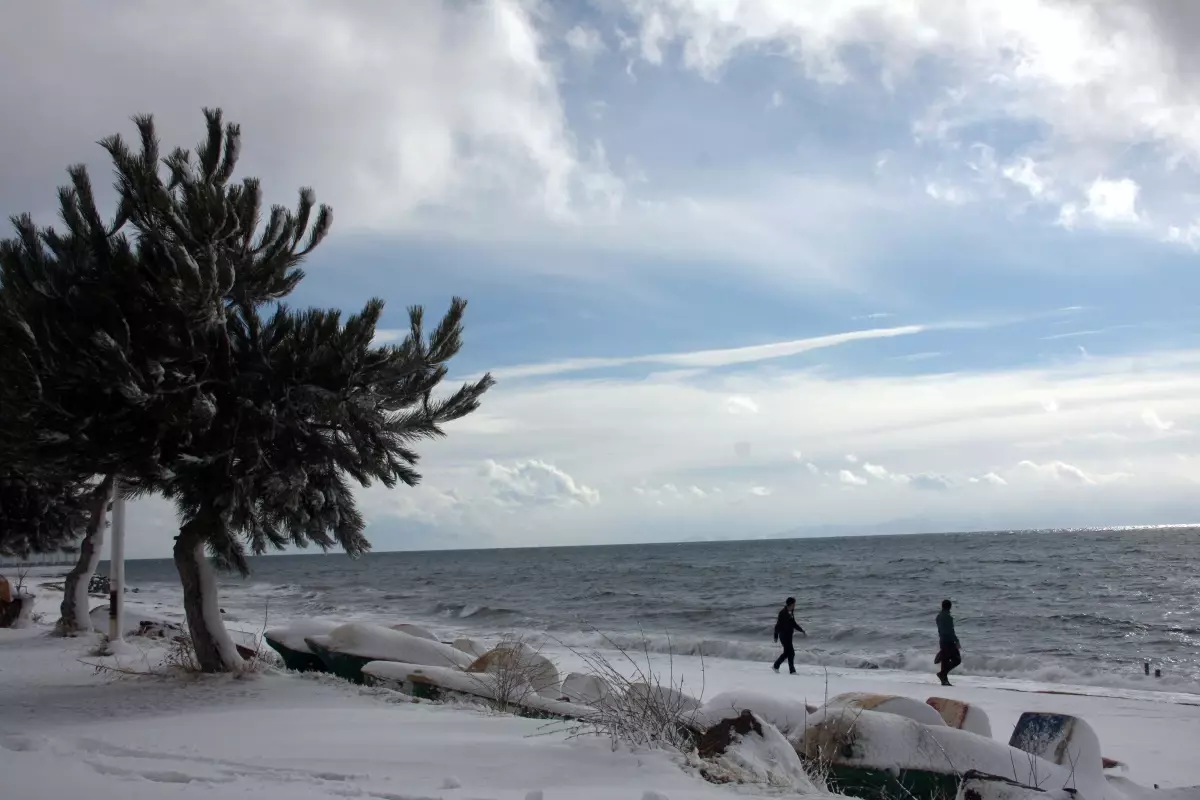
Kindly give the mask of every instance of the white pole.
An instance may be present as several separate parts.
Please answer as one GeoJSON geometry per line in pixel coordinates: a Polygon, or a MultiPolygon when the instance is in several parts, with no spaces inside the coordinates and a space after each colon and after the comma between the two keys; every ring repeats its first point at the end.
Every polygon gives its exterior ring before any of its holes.
{"type": "Polygon", "coordinates": [[[110,550],[110,604],[109,613],[110,619],[109,642],[123,641],[124,566],[125,500],[121,494],[119,478],[115,478],[113,484],[113,493],[112,534],[110,550]]]}

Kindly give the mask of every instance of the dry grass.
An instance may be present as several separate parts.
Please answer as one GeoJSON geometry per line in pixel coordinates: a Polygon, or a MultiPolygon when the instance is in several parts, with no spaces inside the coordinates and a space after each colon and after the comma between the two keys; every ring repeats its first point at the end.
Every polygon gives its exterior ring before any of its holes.
{"type": "Polygon", "coordinates": [[[596,704],[596,713],[585,720],[569,723],[571,735],[602,735],[610,739],[614,750],[620,745],[671,749],[680,752],[688,752],[694,747],[699,734],[695,720],[696,712],[704,694],[704,662],[701,656],[701,680],[698,694],[693,698],[688,696],[686,679],[675,674],[673,650],[668,642],[666,674],[655,670],[647,638],[642,634],[642,651],[638,653],[618,645],[605,635],[600,634],[615,658],[611,660],[605,651],[568,649],[586,664],[589,672],[609,684],[612,689],[609,695],[596,704]]]}

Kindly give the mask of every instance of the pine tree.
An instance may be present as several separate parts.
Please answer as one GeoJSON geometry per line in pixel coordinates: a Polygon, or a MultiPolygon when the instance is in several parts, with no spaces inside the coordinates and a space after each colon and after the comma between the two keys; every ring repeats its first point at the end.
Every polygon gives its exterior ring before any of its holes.
{"type": "Polygon", "coordinates": [[[84,530],[88,517],[88,502],[92,487],[83,481],[59,480],[34,477],[13,472],[0,474],[0,555],[27,557],[31,554],[73,549],[84,530]]]}
{"type": "Polygon", "coordinates": [[[239,127],[222,123],[220,111],[206,111],[207,136],[195,156],[181,149],[162,160],[151,118],[137,117],[142,149],[134,154],[118,136],[103,141],[115,164],[120,205],[114,222],[106,225],[97,214],[86,171],[72,168],[72,186],[59,192],[67,235],[37,230],[28,218],[15,219],[17,238],[0,246],[8,321],[0,321],[0,345],[21,351],[14,364],[10,408],[30,408],[21,429],[45,431],[30,443],[38,462],[118,476],[131,492],[159,492],[176,501],[182,519],[173,554],[183,583],[189,627],[201,666],[208,671],[235,668],[240,661],[219,619],[215,580],[205,550],[221,565],[246,571],[245,544],[254,552],[291,545],[341,546],[353,555],[368,549],[350,483],[416,484],[414,442],[442,434],[441,425],[473,411],[492,382],[489,375],[441,400],[433,397],[460,345],[465,302],[458,300],[426,340],[421,309],[410,309],[410,336],[398,346],[371,346],[383,301],[374,300],[344,323],[336,310],[294,311],[278,304],[304,276],[298,264],[326,237],[332,214],[303,189],[296,211],[275,207],[260,230],[261,188],[254,178],[231,184],[240,146],[239,127]]]}

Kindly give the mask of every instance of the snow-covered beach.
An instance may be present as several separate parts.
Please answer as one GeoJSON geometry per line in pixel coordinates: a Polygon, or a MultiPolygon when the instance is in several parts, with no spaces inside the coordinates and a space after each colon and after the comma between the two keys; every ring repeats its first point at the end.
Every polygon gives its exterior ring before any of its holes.
{"type": "MultiPolygon", "coordinates": [[[[41,624],[29,629],[0,631],[0,766],[5,798],[36,800],[84,795],[95,800],[173,797],[192,798],[287,798],[372,797],[386,800],[492,798],[711,798],[779,791],[750,785],[734,787],[709,784],[679,758],[660,752],[613,751],[606,739],[573,737],[546,722],[494,714],[480,709],[403,701],[394,692],[353,686],[327,677],[303,676],[272,669],[240,678],[221,676],[196,679],[131,677],[99,673],[88,662],[93,638],[59,639],[48,636],[59,595],[41,587],[36,610],[46,612],[41,624]]],[[[953,688],[939,688],[931,674],[802,667],[799,676],[774,675],[764,663],[651,654],[655,668],[683,679],[691,692],[708,698],[727,691],[765,692],[818,705],[827,697],[853,690],[903,695],[922,700],[934,694],[964,700],[987,711],[997,738],[1004,740],[1023,711],[1050,711],[1080,716],[1096,730],[1105,756],[1129,765],[1125,776],[1145,786],[1175,787],[1200,784],[1200,767],[1192,755],[1200,720],[1200,696],[1047,684],[962,675],[953,688]]],[[[565,672],[582,666],[580,656],[564,648],[543,650],[565,672]]],[[[132,595],[128,607],[130,616],[178,617],[180,610],[142,607],[132,595]]],[[[159,657],[152,642],[133,640],[145,653],[146,666],[159,657]]],[[[255,625],[233,623],[231,627],[257,632],[255,625]]]]}

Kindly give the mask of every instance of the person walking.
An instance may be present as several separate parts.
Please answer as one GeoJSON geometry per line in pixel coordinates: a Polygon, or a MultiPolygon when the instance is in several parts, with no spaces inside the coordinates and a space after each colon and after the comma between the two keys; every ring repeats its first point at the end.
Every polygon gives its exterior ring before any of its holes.
{"type": "Polygon", "coordinates": [[[935,659],[935,664],[940,664],[940,671],[936,674],[943,686],[951,686],[948,678],[950,671],[959,666],[962,662],[960,651],[960,643],[955,631],[954,622],[951,614],[952,602],[948,598],[942,601],[941,612],[937,615],[936,620],[939,638],[939,651],[935,659]]]}
{"type": "Polygon", "coordinates": [[[790,674],[796,674],[794,661],[795,653],[793,645],[793,634],[798,631],[802,636],[806,636],[804,629],[795,622],[794,613],[796,601],[794,597],[788,597],[783,608],[779,613],[774,630],[774,641],[781,644],[783,648],[783,652],[773,665],[773,670],[778,673],[782,664],[786,659],[788,663],[790,674]]]}

